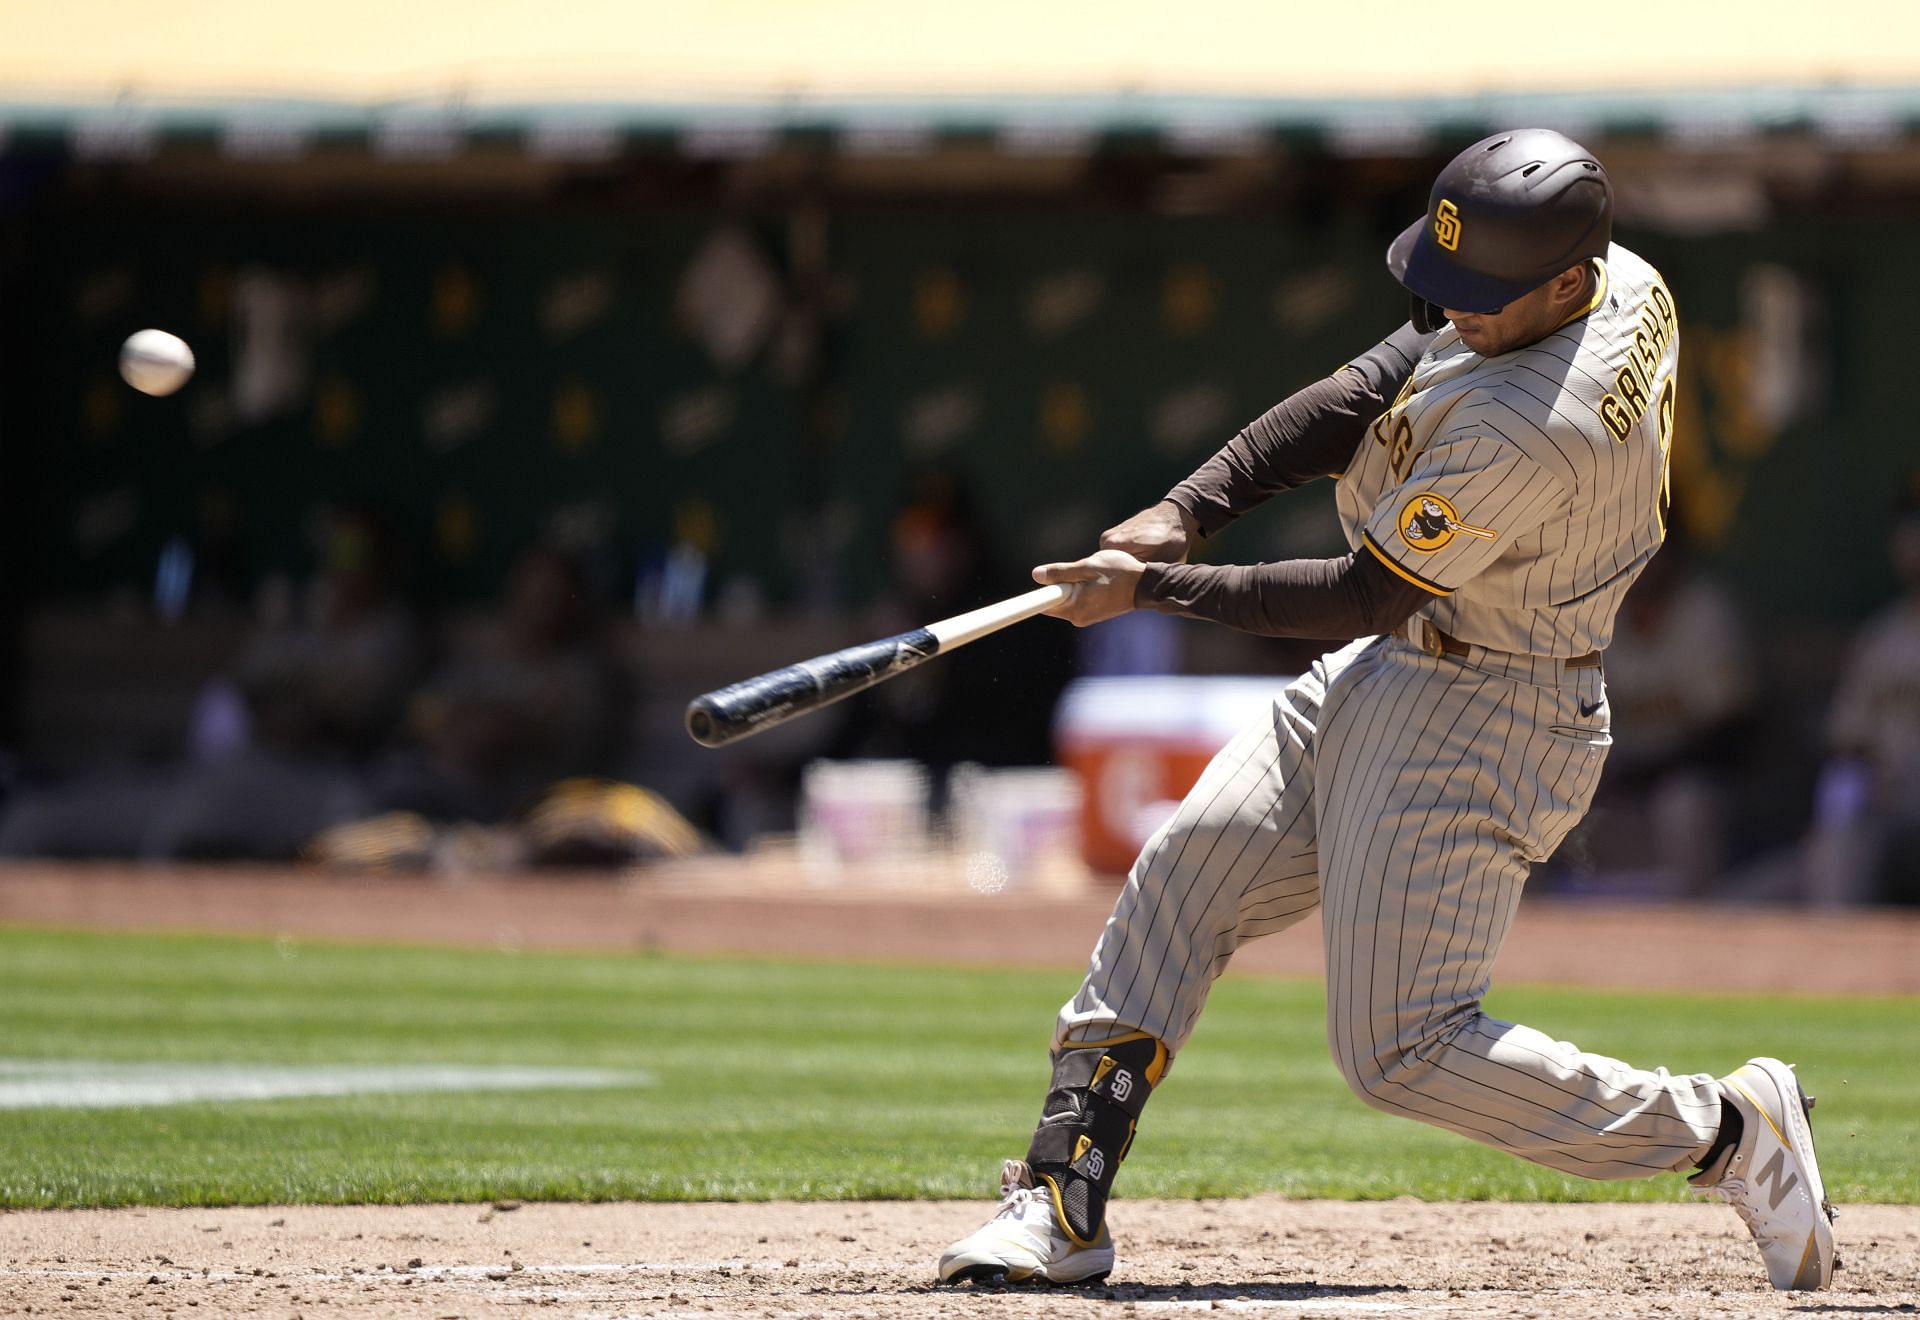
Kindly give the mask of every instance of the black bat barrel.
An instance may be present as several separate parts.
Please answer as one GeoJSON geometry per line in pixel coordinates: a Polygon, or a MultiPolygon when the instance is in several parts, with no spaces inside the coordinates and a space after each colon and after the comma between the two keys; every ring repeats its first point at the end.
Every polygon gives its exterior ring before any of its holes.
{"type": "Polygon", "coordinates": [[[704,746],[717,747],[873,686],[927,660],[939,651],[939,641],[929,629],[920,629],[847,648],[750,678],[696,698],[687,708],[686,722],[689,735],[704,746]]]}

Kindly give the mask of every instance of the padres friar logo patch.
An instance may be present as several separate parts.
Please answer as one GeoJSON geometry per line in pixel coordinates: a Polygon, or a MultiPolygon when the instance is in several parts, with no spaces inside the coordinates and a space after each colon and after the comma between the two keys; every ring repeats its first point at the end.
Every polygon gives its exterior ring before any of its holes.
{"type": "Polygon", "coordinates": [[[1435,240],[1444,249],[1451,252],[1458,249],[1461,236],[1461,223],[1456,205],[1449,199],[1442,199],[1435,211],[1433,224],[1435,240]]]}
{"type": "Polygon", "coordinates": [[[1460,521],[1456,511],[1449,501],[1435,494],[1423,492],[1413,497],[1402,509],[1397,524],[1402,539],[1412,548],[1423,553],[1431,553],[1446,547],[1458,534],[1491,540],[1498,536],[1494,531],[1469,525],[1460,521]]]}

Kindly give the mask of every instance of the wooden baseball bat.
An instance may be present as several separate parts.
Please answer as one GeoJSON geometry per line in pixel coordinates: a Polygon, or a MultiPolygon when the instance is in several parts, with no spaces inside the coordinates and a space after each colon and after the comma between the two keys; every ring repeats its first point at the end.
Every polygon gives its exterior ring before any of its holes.
{"type": "Polygon", "coordinates": [[[696,698],[687,708],[686,723],[691,738],[707,747],[719,747],[871,687],[946,652],[1042,612],[1066,598],[1068,587],[1054,584],[894,636],[856,645],[750,678],[696,698]]]}

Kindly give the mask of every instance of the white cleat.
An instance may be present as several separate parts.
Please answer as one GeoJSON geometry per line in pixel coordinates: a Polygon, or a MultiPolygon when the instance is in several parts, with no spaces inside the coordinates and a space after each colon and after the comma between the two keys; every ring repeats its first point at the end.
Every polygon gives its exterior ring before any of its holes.
{"type": "Polygon", "coordinates": [[[1047,1188],[1036,1186],[1030,1169],[1024,1160],[1006,1160],[1001,1173],[1001,1204],[992,1219],[980,1229],[950,1246],[941,1256],[938,1267],[939,1282],[1012,1283],[1043,1281],[1058,1284],[1095,1283],[1105,1278],[1114,1266],[1115,1254],[1104,1224],[1092,1246],[1081,1246],[1070,1237],[1059,1222],[1047,1188]]]}
{"type": "Polygon", "coordinates": [[[1831,1225],[1836,1213],[1826,1196],[1816,1159],[1809,1117],[1814,1101],[1804,1094],[1791,1067],[1777,1060],[1763,1057],[1752,1060],[1719,1081],[1724,1102],[1737,1107],[1744,1124],[1738,1144],[1717,1165],[1690,1178],[1698,1191],[1727,1199],[1746,1224],[1761,1252],[1773,1287],[1779,1290],[1817,1290],[1827,1287],[1837,1263],[1831,1225]]]}

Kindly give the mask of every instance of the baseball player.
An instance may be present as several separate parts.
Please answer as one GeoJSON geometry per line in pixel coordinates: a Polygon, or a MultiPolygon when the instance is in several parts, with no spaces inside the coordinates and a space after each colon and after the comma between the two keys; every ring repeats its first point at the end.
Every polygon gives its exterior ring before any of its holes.
{"type": "Polygon", "coordinates": [[[1775,1288],[1823,1288],[1835,1264],[1830,1219],[1801,1088],[1787,1064],[1758,1057],[1722,1078],[1639,1068],[1489,1017],[1480,1006],[1530,865],[1546,859],[1587,808],[1610,741],[1601,659],[1620,600],[1662,541],[1679,332],[1674,298],[1654,268],[1611,240],[1612,189],[1600,162],[1558,133],[1524,129],[1469,146],[1438,175],[1426,214],[1391,243],[1387,266],[1412,295],[1412,322],[1358,359],[1268,411],[1159,503],[1108,531],[1091,557],[1035,569],[1036,581],[1074,584],[1057,613],[1082,626],[1142,607],[1274,635],[1359,639],[1319,659],[1214,759],[1173,817],[1144,847],[1053,1037],[1051,1082],[1026,1159],[1005,1162],[997,1214],[939,1258],[940,1280],[1096,1282],[1114,1267],[1107,1201],[1142,1114],[1237,946],[1322,911],[1330,1046],[1340,1072],[1368,1106],[1443,1127],[1562,1172],[1609,1180],[1695,1169],[1691,1182],[1730,1201],[1753,1233],[1775,1288]],[[1338,559],[1237,566],[1186,565],[1187,549],[1272,494],[1329,475],[1351,553],[1338,559]]]}
{"type": "Polygon", "coordinates": [[[1816,800],[1816,824],[1807,871],[1810,900],[1821,906],[1900,900],[1893,859],[1913,853],[1908,838],[1920,831],[1920,479],[1912,495],[1897,511],[1888,548],[1894,567],[1905,586],[1905,595],[1865,624],[1840,675],[1828,720],[1828,742],[1833,755],[1823,770],[1816,800]]]}

